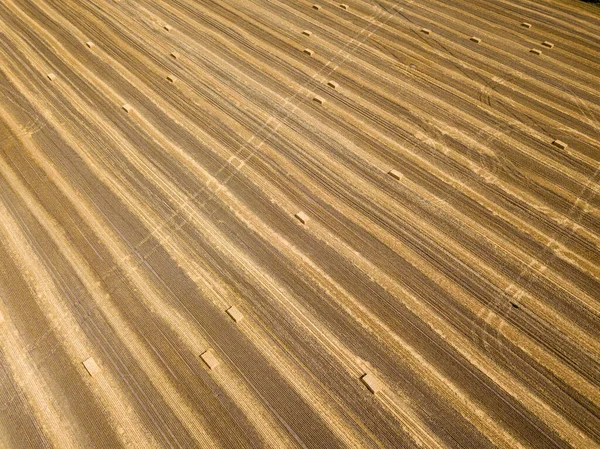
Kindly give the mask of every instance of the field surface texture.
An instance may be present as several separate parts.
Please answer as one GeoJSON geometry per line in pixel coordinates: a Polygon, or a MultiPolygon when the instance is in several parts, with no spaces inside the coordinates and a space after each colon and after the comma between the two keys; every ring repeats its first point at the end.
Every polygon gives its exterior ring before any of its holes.
{"type": "Polygon", "coordinates": [[[0,448],[443,448],[600,448],[600,6],[572,0],[341,0],[349,2],[285,0],[0,0],[0,448]]]}

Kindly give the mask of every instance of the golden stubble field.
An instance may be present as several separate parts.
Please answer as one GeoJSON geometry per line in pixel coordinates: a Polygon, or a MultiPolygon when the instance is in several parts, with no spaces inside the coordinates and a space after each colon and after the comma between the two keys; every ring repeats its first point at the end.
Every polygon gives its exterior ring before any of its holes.
{"type": "Polygon", "coordinates": [[[324,2],[277,0],[89,0],[6,0],[0,3],[0,448],[239,447],[371,448],[600,448],[600,125],[600,7],[573,0],[435,0],[324,2]]]}

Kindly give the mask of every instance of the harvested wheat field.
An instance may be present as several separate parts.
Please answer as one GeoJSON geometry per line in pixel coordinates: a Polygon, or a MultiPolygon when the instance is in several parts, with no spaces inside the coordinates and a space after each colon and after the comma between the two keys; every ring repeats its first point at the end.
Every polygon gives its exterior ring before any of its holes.
{"type": "Polygon", "coordinates": [[[0,2],[0,448],[401,448],[598,448],[600,442],[600,6],[573,0],[350,0],[346,2],[294,0],[4,0],[0,2]]]}

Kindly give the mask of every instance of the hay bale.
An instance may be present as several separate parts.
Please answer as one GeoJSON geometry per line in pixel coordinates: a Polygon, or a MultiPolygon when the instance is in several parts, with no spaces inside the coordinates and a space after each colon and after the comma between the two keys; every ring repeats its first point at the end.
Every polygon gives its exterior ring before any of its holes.
{"type": "Polygon", "coordinates": [[[566,149],[568,145],[565,143],[557,139],[553,141],[552,144],[557,147],[564,150],[566,149]]]}
{"type": "Polygon", "coordinates": [[[240,170],[245,164],[245,161],[244,161],[239,158],[235,156],[231,156],[228,160],[228,161],[236,170],[240,170]]]}
{"type": "Polygon", "coordinates": [[[52,73],[48,73],[47,76],[50,81],[54,81],[56,78],[56,74],[52,73]]]}
{"type": "Polygon", "coordinates": [[[174,83],[175,83],[176,79],[175,76],[170,74],[166,78],[169,82],[174,83]]]}
{"type": "Polygon", "coordinates": [[[534,48],[532,48],[531,50],[530,48],[530,53],[532,53],[538,55],[538,56],[542,54],[542,51],[538,49],[534,48]]]}
{"type": "Polygon", "coordinates": [[[312,32],[308,30],[304,30],[303,29],[302,34],[306,36],[311,36],[312,34],[312,32]]]}
{"type": "Polygon", "coordinates": [[[431,34],[431,30],[426,28],[422,28],[421,31],[423,33],[428,35],[431,34]]]}
{"type": "Polygon", "coordinates": [[[306,54],[310,56],[312,56],[314,53],[314,51],[307,48],[306,48],[302,51],[306,54]]]}
{"type": "Polygon", "coordinates": [[[339,85],[338,83],[331,80],[327,83],[328,86],[333,88],[336,89],[340,86],[339,85]]]}
{"type": "Polygon", "coordinates": [[[370,373],[365,373],[361,378],[362,381],[369,390],[374,394],[378,393],[382,388],[383,386],[380,380],[370,373]]]}
{"type": "Polygon", "coordinates": [[[313,101],[317,103],[322,105],[322,103],[323,105],[325,101],[322,97],[318,96],[314,96],[316,97],[313,97],[313,101]]]}
{"type": "Polygon", "coordinates": [[[128,104],[124,104],[123,106],[122,104],[122,109],[128,113],[129,113],[133,110],[132,106],[128,104]]]}
{"type": "Polygon", "coordinates": [[[306,224],[308,220],[308,217],[304,212],[300,211],[299,212],[295,214],[295,218],[303,224],[306,224]]]}
{"type": "Polygon", "coordinates": [[[216,180],[216,179],[211,177],[207,182],[206,185],[208,190],[216,194],[217,193],[222,189],[223,185],[216,180]]]}
{"type": "Polygon", "coordinates": [[[89,358],[82,362],[84,366],[88,372],[91,377],[95,376],[100,370],[100,368],[92,357],[89,357],[89,358]]]}
{"type": "Polygon", "coordinates": [[[212,350],[210,349],[200,355],[200,356],[204,362],[209,368],[209,369],[214,370],[220,363],[219,361],[215,356],[212,350]]]}
{"type": "Polygon", "coordinates": [[[170,53],[170,56],[175,59],[179,59],[180,58],[180,54],[179,53],[174,51],[170,53]]]}
{"type": "Polygon", "coordinates": [[[532,25],[526,22],[522,22],[524,23],[521,23],[521,26],[528,29],[531,28],[532,25]]]}
{"type": "Polygon", "coordinates": [[[474,37],[474,36],[470,38],[470,40],[478,44],[481,42],[481,39],[477,37],[474,37]]]}
{"type": "Polygon", "coordinates": [[[316,4],[315,4],[311,7],[316,10],[320,10],[321,8],[321,6],[316,4]]]}
{"type": "Polygon", "coordinates": [[[393,169],[388,172],[388,173],[391,177],[397,180],[401,180],[403,178],[403,174],[398,171],[394,169],[393,169]]]}
{"type": "Polygon", "coordinates": [[[242,320],[244,316],[243,315],[236,306],[231,306],[230,308],[226,310],[228,314],[236,323],[241,321],[242,320]]]}
{"type": "Polygon", "coordinates": [[[166,31],[170,31],[172,30],[172,26],[168,24],[166,24],[165,23],[164,28],[166,31]]]}
{"type": "Polygon", "coordinates": [[[349,8],[350,7],[346,4],[340,4],[340,6],[339,4],[340,8],[345,9],[343,10],[348,10],[349,8]]]}
{"type": "Polygon", "coordinates": [[[544,41],[543,43],[542,41],[542,45],[548,48],[553,48],[554,46],[554,44],[548,41],[544,41]]]}
{"type": "Polygon", "coordinates": [[[86,44],[87,47],[91,49],[96,46],[95,45],[92,41],[87,41],[86,44]]]}

